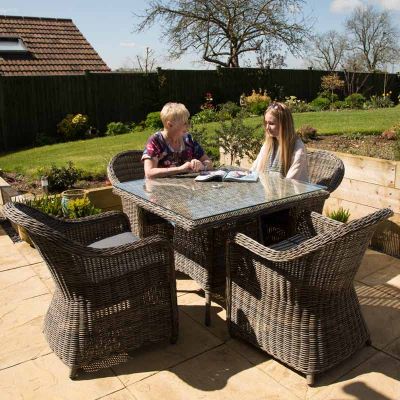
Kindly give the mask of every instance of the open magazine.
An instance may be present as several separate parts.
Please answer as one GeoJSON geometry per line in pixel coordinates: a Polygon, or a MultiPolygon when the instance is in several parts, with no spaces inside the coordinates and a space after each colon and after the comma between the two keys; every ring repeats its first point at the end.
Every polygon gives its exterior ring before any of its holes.
{"type": "Polygon", "coordinates": [[[224,181],[245,182],[257,182],[259,178],[258,173],[253,171],[231,171],[218,170],[214,171],[204,171],[199,174],[195,179],[195,181],[224,181]]]}

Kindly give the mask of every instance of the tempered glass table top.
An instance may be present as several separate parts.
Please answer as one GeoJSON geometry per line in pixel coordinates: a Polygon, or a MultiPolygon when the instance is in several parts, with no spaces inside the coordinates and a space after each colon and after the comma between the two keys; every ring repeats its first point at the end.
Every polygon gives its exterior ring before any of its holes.
{"type": "Polygon", "coordinates": [[[261,174],[258,182],[247,183],[243,182],[197,182],[192,178],[174,177],[149,180],[143,179],[120,183],[115,186],[133,197],[160,207],[186,219],[194,221],[240,210],[254,207],[286,199],[290,202],[303,195],[318,191],[324,192],[325,187],[283,178],[279,174],[273,173],[261,174]]]}

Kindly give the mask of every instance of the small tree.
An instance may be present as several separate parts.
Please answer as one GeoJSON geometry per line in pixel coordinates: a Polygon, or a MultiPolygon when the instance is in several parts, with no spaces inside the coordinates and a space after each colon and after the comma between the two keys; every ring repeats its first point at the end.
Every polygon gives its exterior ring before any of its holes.
{"type": "Polygon", "coordinates": [[[230,154],[230,165],[233,165],[234,161],[238,165],[240,165],[240,161],[246,156],[253,160],[255,149],[259,149],[262,141],[259,136],[256,135],[256,130],[260,128],[260,126],[253,127],[245,125],[243,121],[243,117],[240,113],[236,118],[233,118],[229,121],[221,122],[220,129],[216,130],[218,146],[222,148],[226,154],[230,154]]]}
{"type": "Polygon", "coordinates": [[[324,90],[329,90],[331,93],[331,102],[333,102],[333,97],[335,89],[336,90],[342,89],[344,86],[344,81],[340,79],[338,75],[335,73],[331,73],[333,74],[326,75],[321,78],[321,88],[324,90]]]}

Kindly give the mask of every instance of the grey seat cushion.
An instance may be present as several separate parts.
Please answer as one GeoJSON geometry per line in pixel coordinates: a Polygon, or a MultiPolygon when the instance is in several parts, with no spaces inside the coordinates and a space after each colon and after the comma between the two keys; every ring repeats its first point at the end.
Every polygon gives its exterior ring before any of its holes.
{"type": "Polygon", "coordinates": [[[139,238],[131,233],[132,232],[126,232],[112,236],[106,238],[92,243],[89,246],[89,247],[101,249],[118,246],[135,242],[135,241],[139,240],[139,238]]]}

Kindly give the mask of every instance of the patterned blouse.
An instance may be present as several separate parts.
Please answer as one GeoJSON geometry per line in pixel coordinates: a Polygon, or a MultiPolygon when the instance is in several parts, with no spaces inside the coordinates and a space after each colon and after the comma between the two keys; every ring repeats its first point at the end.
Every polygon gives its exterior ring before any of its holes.
{"type": "Polygon", "coordinates": [[[142,161],[146,159],[154,159],[158,160],[158,167],[161,168],[173,167],[183,165],[184,163],[193,159],[199,159],[204,155],[204,151],[200,145],[195,141],[189,133],[184,135],[182,145],[180,150],[173,149],[166,141],[161,131],[158,131],[149,138],[145,147],[142,158],[142,161]]]}

